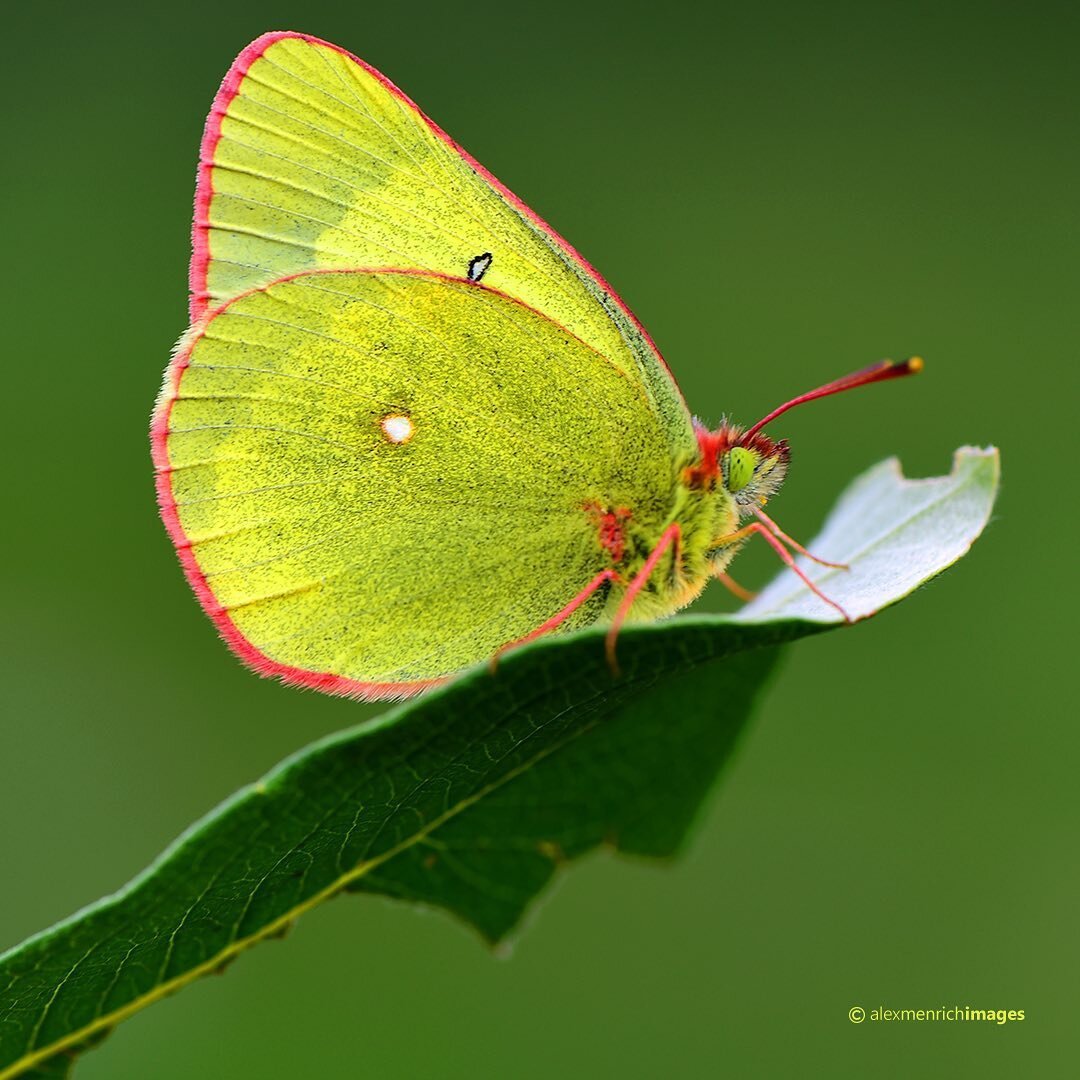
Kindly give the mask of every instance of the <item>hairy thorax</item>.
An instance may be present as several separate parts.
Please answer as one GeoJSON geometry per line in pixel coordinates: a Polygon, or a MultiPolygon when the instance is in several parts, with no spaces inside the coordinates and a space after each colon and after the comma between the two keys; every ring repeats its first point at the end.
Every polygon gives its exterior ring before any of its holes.
{"type": "Polygon", "coordinates": [[[639,575],[671,526],[678,525],[678,538],[667,546],[636,598],[628,616],[630,621],[652,620],[675,612],[697,598],[710,578],[730,562],[740,543],[725,544],[723,540],[737,529],[739,514],[734,500],[720,485],[705,488],[688,485],[680,476],[674,485],[666,514],[647,514],[631,506],[590,506],[588,510],[596,528],[598,542],[605,549],[617,576],[606,606],[605,617],[612,617],[631,582],[639,575]]]}

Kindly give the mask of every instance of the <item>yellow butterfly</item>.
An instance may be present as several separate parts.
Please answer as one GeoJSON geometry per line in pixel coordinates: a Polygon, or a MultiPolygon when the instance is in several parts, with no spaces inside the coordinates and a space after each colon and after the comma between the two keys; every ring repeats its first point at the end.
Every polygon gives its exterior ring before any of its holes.
{"type": "Polygon", "coordinates": [[[366,698],[405,697],[536,635],[608,622],[610,647],[623,620],[656,619],[690,602],[754,532],[763,535],[792,566],[782,534],[761,508],[783,481],[790,451],[764,434],[762,425],[800,401],[918,370],[919,361],[884,362],[791,401],[745,432],[728,424],[711,433],[695,425],[673,378],[648,335],[603,279],[578,253],[444,133],[386,78],[344,50],[306,35],[270,32],[249,45],[234,62],[213,104],[202,144],[196,197],[189,328],[169,366],[153,420],[152,441],[162,513],[192,586],[228,643],[253,668],[293,683],[366,698]]]}

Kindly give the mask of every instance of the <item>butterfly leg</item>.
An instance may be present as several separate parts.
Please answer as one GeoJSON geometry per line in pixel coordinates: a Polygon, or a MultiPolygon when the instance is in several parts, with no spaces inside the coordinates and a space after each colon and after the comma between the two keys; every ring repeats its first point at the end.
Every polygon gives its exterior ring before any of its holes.
{"type": "Polygon", "coordinates": [[[489,663],[491,672],[494,673],[502,655],[511,650],[526,644],[555,629],[568,618],[602,586],[607,582],[616,579],[618,575],[611,569],[606,569],[596,575],[583,590],[562,609],[535,629],[522,637],[504,645],[493,654],[489,663]]]}
{"type": "Polygon", "coordinates": [[[847,564],[831,562],[820,558],[814,555],[782,530],[773,519],[766,514],[760,507],[755,507],[753,512],[773,533],[792,548],[820,565],[831,568],[847,570],[851,568],[847,564]]]}
{"type": "Polygon", "coordinates": [[[796,563],[793,557],[776,536],[762,522],[754,522],[720,539],[725,544],[739,541],[756,534],[761,535],[766,540],[789,569],[793,571],[814,594],[841,614],[846,622],[850,623],[854,621],[842,607],[823,593],[796,563]]]}
{"type": "Polygon", "coordinates": [[[618,676],[619,672],[616,656],[616,642],[619,631],[637,595],[645,584],[665,551],[674,544],[677,552],[682,530],[677,522],[669,526],[662,535],[640,570],[630,583],[622,599],[606,636],[605,646],[608,663],[613,676],[618,676]]]}
{"type": "Polygon", "coordinates": [[[740,585],[724,571],[714,573],[714,577],[738,599],[745,603],[755,598],[757,593],[747,589],[740,585]]]}

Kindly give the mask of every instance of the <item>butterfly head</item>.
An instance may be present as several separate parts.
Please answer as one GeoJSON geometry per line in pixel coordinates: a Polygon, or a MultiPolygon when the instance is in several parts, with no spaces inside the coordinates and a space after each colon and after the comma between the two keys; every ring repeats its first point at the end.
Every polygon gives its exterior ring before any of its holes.
{"type": "Polygon", "coordinates": [[[776,494],[784,480],[790,457],[790,448],[785,440],[775,441],[759,431],[747,437],[741,428],[724,421],[716,431],[709,431],[701,425],[695,426],[701,460],[685,472],[688,487],[711,489],[722,487],[731,498],[741,517],[751,513],[754,508],[762,506],[776,494]]]}
{"type": "Polygon", "coordinates": [[[762,506],[776,494],[785,479],[791,452],[785,439],[775,442],[760,432],[744,442],[738,429],[728,428],[725,433],[727,449],[720,454],[718,461],[720,480],[738,507],[741,515],[749,513],[755,506],[762,506]]]}

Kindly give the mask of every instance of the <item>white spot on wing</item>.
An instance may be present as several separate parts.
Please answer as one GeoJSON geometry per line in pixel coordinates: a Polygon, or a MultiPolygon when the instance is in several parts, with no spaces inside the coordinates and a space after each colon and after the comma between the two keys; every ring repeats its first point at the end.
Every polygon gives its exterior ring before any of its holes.
{"type": "Polygon", "coordinates": [[[390,414],[383,417],[379,424],[387,440],[392,443],[399,444],[407,442],[412,436],[414,432],[414,426],[410,417],[400,414],[390,414]]]}

